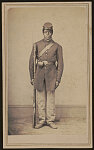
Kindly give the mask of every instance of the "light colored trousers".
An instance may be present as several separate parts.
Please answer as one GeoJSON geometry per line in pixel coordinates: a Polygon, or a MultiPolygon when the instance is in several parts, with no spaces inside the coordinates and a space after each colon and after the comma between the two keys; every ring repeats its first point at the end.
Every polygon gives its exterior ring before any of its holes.
{"type": "Polygon", "coordinates": [[[50,122],[55,120],[55,91],[46,91],[45,84],[44,86],[44,90],[42,91],[37,91],[37,103],[38,107],[39,121],[42,122],[43,121],[50,122]]]}

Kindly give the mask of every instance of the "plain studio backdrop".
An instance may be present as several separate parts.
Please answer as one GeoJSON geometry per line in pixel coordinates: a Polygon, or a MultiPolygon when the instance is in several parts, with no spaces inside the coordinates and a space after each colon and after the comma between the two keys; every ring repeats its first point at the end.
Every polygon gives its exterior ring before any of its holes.
{"type": "Polygon", "coordinates": [[[43,39],[42,27],[45,22],[51,22],[53,25],[53,40],[59,43],[63,47],[64,69],[63,75],[59,86],[56,91],[55,95],[56,95],[55,101],[56,105],[79,106],[87,106],[88,102],[88,81],[87,83],[88,75],[87,77],[88,70],[87,63],[88,53],[87,44],[88,38],[88,34],[87,6],[65,6],[60,7],[56,6],[32,7],[26,7],[10,8],[8,11],[8,51],[8,106],[31,106],[33,101],[33,87],[30,83],[29,66],[29,60],[32,49],[33,43],[42,39],[43,39]]]}

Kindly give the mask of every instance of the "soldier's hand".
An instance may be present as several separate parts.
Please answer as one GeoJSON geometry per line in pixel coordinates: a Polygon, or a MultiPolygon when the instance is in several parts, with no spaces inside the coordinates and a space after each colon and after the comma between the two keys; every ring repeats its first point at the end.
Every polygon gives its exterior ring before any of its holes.
{"type": "Polygon", "coordinates": [[[34,79],[32,79],[31,82],[32,85],[34,85],[34,79]]]}
{"type": "Polygon", "coordinates": [[[59,86],[59,82],[57,80],[55,84],[55,89],[59,86]]]}

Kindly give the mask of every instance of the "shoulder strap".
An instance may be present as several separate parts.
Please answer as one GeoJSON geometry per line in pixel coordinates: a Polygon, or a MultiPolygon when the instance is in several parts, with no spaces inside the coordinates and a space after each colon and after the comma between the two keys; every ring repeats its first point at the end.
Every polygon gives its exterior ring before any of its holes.
{"type": "Polygon", "coordinates": [[[51,48],[51,46],[55,43],[51,43],[48,45],[43,49],[41,51],[38,56],[38,57],[42,56],[43,52],[44,54],[46,50],[50,48],[51,48]]]}

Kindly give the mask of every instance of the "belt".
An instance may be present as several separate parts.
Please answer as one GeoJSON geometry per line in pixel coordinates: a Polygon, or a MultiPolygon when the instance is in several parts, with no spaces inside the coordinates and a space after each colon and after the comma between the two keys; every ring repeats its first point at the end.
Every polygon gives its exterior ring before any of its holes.
{"type": "Polygon", "coordinates": [[[42,61],[38,61],[38,65],[41,67],[54,64],[56,63],[54,62],[42,61]]]}
{"type": "Polygon", "coordinates": [[[53,62],[48,62],[46,65],[44,62],[44,66],[49,65],[56,64],[53,62]]]}

